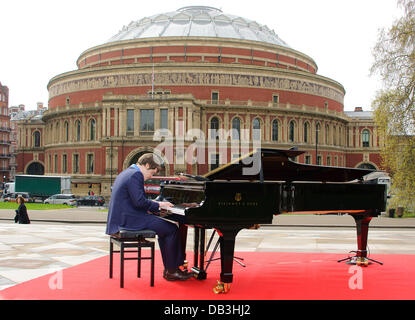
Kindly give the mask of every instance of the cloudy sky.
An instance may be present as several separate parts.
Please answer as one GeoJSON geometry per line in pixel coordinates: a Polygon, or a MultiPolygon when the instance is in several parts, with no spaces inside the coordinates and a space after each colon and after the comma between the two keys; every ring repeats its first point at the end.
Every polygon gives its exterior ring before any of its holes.
{"type": "Polygon", "coordinates": [[[243,17],[267,26],[272,29],[291,47],[310,56],[318,65],[318,74],[340,82],[346,90],[345,103],[345,110],[352,110],[358,105],[370,111],[370,105],[376,91],[382,87],[378,77],[369,77],[369,69],[373,61],[372,52],[380,28],[389,26],[402,15],[402,10],[397,7],[396,0],[263,0],[248,1],[244,0],[155,0],[151,1],[137,0],[73,0],[69,1],[49,0],[8,0],[1,3],[0,10],[0,82],[10,88],[9,106],[24,104],[27,110],[35,109],[38,101],[47,105],[48,99],[47,85],[50,79],[56,75],[76,69],[76,61],[80,54],[90,47],[104,43],[119,31],[123,26],[147,16],[176,10],[182,7],[192,5],[204,5],[216,7],[226,13],[243,17]]]}

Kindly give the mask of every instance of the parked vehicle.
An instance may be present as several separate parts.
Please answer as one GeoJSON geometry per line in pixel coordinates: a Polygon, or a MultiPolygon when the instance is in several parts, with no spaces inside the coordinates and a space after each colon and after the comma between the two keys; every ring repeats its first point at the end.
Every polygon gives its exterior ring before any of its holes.
{"type": "Polygon", "coordinates": [[[27,192],[31,194],[31,196],[41,198],[44,200],[47,198],[57,194],[70,194],[71,182],[71,176],[56,176],[34,175],[15,175],[15,192],[27,192]]]}
{"type": "Polygon", "coordinates": [[[150,199],[154,199],[158,197],[160,193],[160,184],[168,180],[184,180],[184,178],[175,176],[169,177],[157,176],[153,176],[152,178],[145,181],[144,189],[145,189],[146,198],[150,199]]]}
{"type": "Polygon", "coordinates": [[[59,204],[72,205],[76,205],[76,201],[77,201],[74,195],[72,194],[56,194],[44,200],[44,204],[59,204]]]}
{"type": "Polygon", "coordinates": [[[14,193],[6,193],[2,195],[0,199],[2,202],[6,202],[11,201],[9,200],[11,196],[12,197],[14,198],[14,193]]]}
{"type": "Polygon", "coordinates": [[[92,195],[94,196],[89,195],[91,196],[80,197],[82,198],[77,199],[77,205],[96,206],[102,206],[105,204],[105,200],[104,197],[100,196],[98,196],[92,195]]]}
{"type": "Polygon", "coordinates": [[[4,186],[5,193],[15,193],[15,183],[13,182],[7,182],[9,183],[5,183],[4,186]]]}
{"type": "Polygon", "coordinates": [[[34,202],[34,199],[28,194],[30,193],[21,192],[17,192],[15,193],[9,193],[5,194],[1,197],[1,201],[6,202],[16,202],[16,200],[18,196],[22,196],[24,198],[25,202],[34,202]]]}

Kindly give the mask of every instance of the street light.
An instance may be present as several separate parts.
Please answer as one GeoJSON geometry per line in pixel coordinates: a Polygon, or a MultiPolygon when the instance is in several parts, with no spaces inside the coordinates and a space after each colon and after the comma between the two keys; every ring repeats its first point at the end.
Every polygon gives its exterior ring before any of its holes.
{"type": "Polygon", "coordinates": [[[112,139],[111,141],[110,137],[106,137],[106,140],[110,142],[110,190],[112,190],[112,139]]]}
{"type": "Polygon", "coordinates": [[[317,123],[316,126],[316,137],[315,142],[316,140],[315,151],[315,157],[316,165],[320,164],[318,162],[318,143],[320,128],[319,123],[317,123]]]}

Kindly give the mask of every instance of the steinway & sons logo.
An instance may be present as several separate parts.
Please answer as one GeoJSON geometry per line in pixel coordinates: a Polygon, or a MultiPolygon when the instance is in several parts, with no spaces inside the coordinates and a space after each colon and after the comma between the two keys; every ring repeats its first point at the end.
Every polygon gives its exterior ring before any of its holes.
{"type": "Polygon", "coordinates": [[[258,202],[256,201],[242,201],[242,194],[240,193],[235,193],[234,198],[235,201],[221,201],[217,202],[217,205],[220,206],[224,206],[229,207],[233,206],[246,207],[253,207],[258,206],[258,202]]]}

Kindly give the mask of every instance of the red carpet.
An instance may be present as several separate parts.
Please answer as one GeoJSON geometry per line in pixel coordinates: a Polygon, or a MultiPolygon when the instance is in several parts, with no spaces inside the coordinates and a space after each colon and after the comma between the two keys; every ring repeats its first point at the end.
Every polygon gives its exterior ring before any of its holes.
{"type": "MultiPolygon", "coordinates": [[[[161,257],[158,251],[156,258],[155,286],[150,288],[149,269],[149,261],[142,261],[143,278],[135,278],[136,261],[126,261],[125,280],[125,289],[119,288],[119,267],[118,256],[115,257],[114,278],[108,279],[108,256],[65,269],[60,274],[52,273],[0,291],[0,298],[10,300],[14,299],[23,300],[95,300],[99,299],[124,300],[252,300],[368,300],[398,299],[402,300],[415,299],[415,255],[377,255],[370,257],[382,261],[385,265],[372,264],[366,268],[360,268],[336,262],[345,256],[341,254],[314,253],[239,252],[235,255],[245,258],[246,269],[234,262],[234,280],[230,293],[215,295],[212,290],[219,278],[220,261],[212,262],[208,270],[208,279],[200,281],[193,279],[183,282],[167,282],[162,277],[161,257]]],[[[189,253],[188,258],[193,255],[189,253]]]]}

